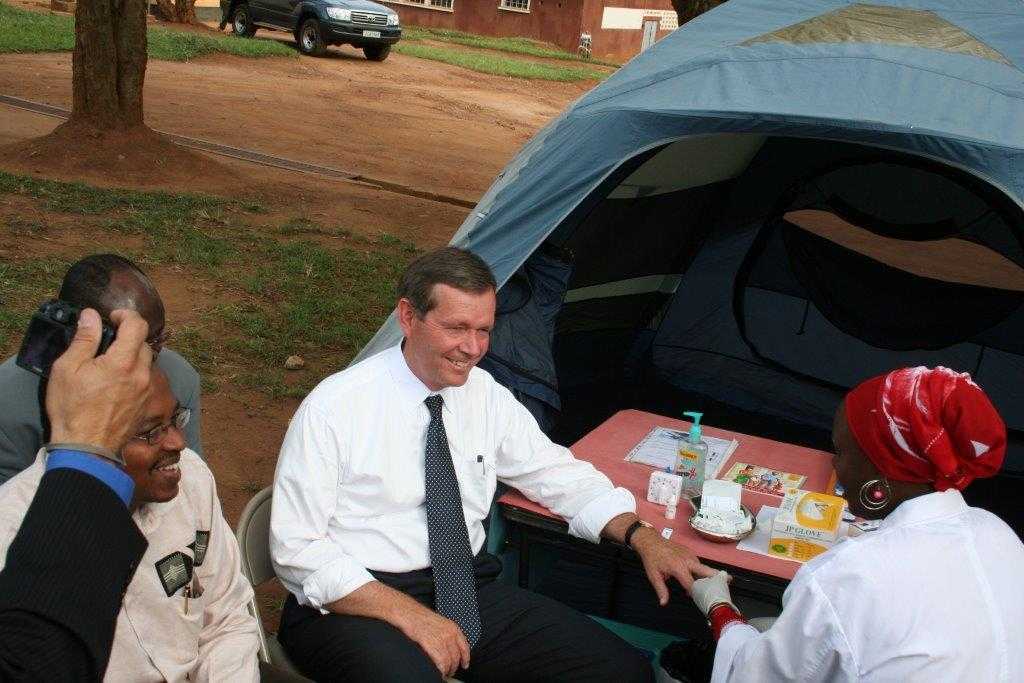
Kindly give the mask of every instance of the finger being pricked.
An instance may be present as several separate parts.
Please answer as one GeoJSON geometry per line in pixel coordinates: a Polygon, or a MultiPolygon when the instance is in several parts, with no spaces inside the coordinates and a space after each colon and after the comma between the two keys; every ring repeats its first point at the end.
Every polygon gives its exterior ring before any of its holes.
{"type": "Polygon", "coordinates": [[[672,574],[689,595],[692,591],[693,583],[695,579],[709,577],[715,575],[717,571],[695,560],[673,568],[672,574]]]}

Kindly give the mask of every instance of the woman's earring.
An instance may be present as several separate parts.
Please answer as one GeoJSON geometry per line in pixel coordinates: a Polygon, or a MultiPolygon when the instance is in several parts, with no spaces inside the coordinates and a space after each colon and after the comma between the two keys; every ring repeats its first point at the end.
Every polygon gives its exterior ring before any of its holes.
{"type": "Polygon", "coordinates": [[[864,482],[860,489],[859,496],[859,501],[865,510],[876,511],[882,509],[890,503],[892,494],[891,487],[886,479],[875,479],[864,482]]]}

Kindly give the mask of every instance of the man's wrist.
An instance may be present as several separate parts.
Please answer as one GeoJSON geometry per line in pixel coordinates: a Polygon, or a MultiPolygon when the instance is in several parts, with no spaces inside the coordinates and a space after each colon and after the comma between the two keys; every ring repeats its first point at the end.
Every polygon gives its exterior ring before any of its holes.
{"type": "Polygon", "coordinates": [[[660,542],[662,538],[652,526],[641,526],[633,535],[630,546],[633,550],[642,555],[649,547],[660,542]]]}
{"type": "Polygon", "coordinates": [[[623,544],[636,550],[634,539],[637,535],[642,533],[645,529],[650,530],[652,525],[636,516],[623,533],[623,544]]]}
{"type": "Polygon", "coordinates": [[[130,506],[134,489],[134,482],[129,475],[111,461],[97,457],[93,454],[71,449],[56,449],[48,451],[45,468],[49,471],[60,469],[72,469],[88,475],[96,479],[111,489],[126,506],[130,506]]]}
{"type": "Polygon", "coordinates": [[[57,451],[73,451],[98,457],[110,462],[116,466],[122,469],[126,466],[125,460],[121,454],[105,446],[87,442],[70,440],[55,440],[43,445],[48,454],[57,451]]]}

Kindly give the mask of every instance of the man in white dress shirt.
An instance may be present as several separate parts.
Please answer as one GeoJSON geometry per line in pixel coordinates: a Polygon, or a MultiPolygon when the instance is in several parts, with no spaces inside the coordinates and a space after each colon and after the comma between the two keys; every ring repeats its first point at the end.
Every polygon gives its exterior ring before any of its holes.
{"type": "Polygon", "coordinates": [[[502,567],[486,551],[483,525],[499,478],[569,520],[569,534],[597,543],[603,535],[636,549],[662,604],[667,603],[669,577],[689,588],[694,577],[713,574],[682,546],[670,544],[637,519],[633,496],[544,436],[531,414],[488,374],[474,366],[486,352],[495,314],[495,281],[485,262],[469,252],[449,247],[422,256],[411,264],[399,283],[398,317],[405,341],[324,380],[298,408],[284,440],[275,477],[270,548],[278,575],[291,593],[282,616],[280,640],[298,667],[316,680],[419,681],[455,675],[462,680],[649,681],[652,667],[640,653],[592,620],[552,600],[494,580],[502,567]]]}

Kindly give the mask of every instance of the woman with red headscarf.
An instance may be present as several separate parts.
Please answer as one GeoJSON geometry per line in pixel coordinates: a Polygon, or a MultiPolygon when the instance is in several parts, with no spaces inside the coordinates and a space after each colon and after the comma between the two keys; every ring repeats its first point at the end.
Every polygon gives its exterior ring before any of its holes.
{"type": "Polygon", "coordinates": [[[1006,449],[1006,427],[990,401],[966,373],[919,367],[902,369],[868,380],[850,392],[836,413],[833,429],[836,476],[855,515],[880,520],[879,529],[844,541],[802,566],[785,592],[781,616],[762,634],[747,624],[732,602],[725,573],[694,582],[693,599],[709,618],[717,644],[712,681],[847,680],[1024,681],[1024,545],[1006,524],[987,511],[967,506],[960,492],[974,479],[998,472],[1006,449]]]}

